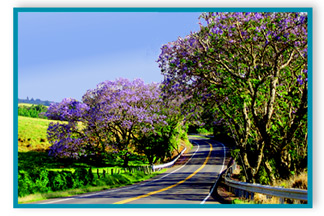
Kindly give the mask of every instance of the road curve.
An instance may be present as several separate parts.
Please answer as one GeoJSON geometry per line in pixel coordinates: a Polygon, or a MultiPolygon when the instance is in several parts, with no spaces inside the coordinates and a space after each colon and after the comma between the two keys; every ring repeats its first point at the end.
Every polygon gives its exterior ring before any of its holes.
{"type": "Polygon", "coordinates": [[[194,145],[190,152],[183,156],[189,158],[185,164],[176,165],[166,171],[166,172],[146,181],[119,188],[84,194],[71,197],[51,199],[43,201],[31,203],[32,204],[218,204],[215,200],[208,195],[211,187],[217,178],[219,174],[225,167],[226,149],[223,144],[215,141],[199,137],[190,137],[190,140],[194,145]]]}

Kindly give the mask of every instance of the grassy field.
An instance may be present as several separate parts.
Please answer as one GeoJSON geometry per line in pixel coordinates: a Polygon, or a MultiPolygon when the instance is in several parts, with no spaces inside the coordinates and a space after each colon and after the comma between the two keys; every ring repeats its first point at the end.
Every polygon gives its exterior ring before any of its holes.
{"type": "MultiPolygon", "coordinates": [[[[18,107],[21,106],[23,106],[30,107],[34,105],[35,106],[37,106],[37,104],[23,103],[18,103],[18,107]]],[[[48,107],[49,106],[43,105],[44,106],[48,107]]]]}
{"type": "Polygon", "coordinates": [[[19,169],[29,169],[39,167],[58,168],[64,165],[62,162],[58,162],[52,158],[48,157],[48,153],[45,151],[51,146],[47,139],[47,129],[50,122],[57,122],[57,121],[42,119],[18,116],[18,165],[19,169]]]}
{"type": "Polygon", "coordinates": [[[20,103],[19,102],[18,107],[23,106],[30,107],[35,104],[22,103],[20,103]]]}
{"type": "Polygon", "coordinates": [[[50,145],[47,139],[47,129],[50,122],[57,122],[59,121],[49,120],[43,119],[18,116],[18,151],[20,152],[33,151],[45,151],[50,145]]]}

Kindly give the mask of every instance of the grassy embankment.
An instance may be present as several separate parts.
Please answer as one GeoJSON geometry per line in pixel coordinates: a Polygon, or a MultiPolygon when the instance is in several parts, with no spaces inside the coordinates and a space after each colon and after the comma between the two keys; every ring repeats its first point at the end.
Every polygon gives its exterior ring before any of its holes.
{"type": "Polygon", "coordinates": [[[19,116],[18,119],[18,152],[26,152],[30,151],[43,152],[47,150],[50,145],[47,139],[47,129],[50,122],[56,122],[58,121],[42,119],[34,118],[19,116]]]}

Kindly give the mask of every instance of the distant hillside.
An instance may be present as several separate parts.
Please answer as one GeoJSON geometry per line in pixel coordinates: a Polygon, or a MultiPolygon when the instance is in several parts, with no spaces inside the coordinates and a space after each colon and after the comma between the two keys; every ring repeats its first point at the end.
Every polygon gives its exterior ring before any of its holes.
{"type": "Polygon", "coordinates": [[[18,103],[23,103],[32,104],[39,105],[39,104],[43,105],[48,106],[52,103],[56,103],[53,101],[47,101],[49,100],[43,101],[39,99],[35,99],[31,98],[30,100],[27,96],[27,99],[19,99],[18,97],[18,103]]]}

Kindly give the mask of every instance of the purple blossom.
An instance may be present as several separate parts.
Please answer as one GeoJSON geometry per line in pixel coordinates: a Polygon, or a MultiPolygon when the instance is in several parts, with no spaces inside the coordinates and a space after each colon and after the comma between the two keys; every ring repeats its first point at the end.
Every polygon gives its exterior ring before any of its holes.
{"type": "MultiPolygon", "coordinates": [[[[274,78],[273,67],[284,65],[292,52],[290,65],[280,72],[286,78],[288,73],[284,70],[298,71],[301,68],[307,68],[307,14],[301,13],[278,12],[274,13],[269,12],[265,13],[250,13],[230,12],[228,13],[203,13],[199,19],[206,22],[200,22],[200,31],[192,33],[185,37],[176,40],[160,54],[158,61],[157,61],[165,78],[164,97],[175,97],[175,95],[185,95],[198,101],[203,104],[208,102],[208,98],[205,94],[212,93],[211,98],[217,98],[217,105],[236,101],[230,95],[231,91],[224,94],[215,87],[209,88],[207,93],[204,89],[213,85],[224,87],[230,84],[230,89],[237,91],[233,85],[241,87],[248,84],[243,82],[250,79],[256,80],[264,78],[265,80],[274,78]],[[170,67],[171,60],[166,56],[172,56],[172,61],[179,62],[183,59],[195,63],[191,65],[182,63],[174,67],[170,67]],[[229,77],[233,80],[229,83],[225,83],[229,77]],[[254,57],[255,62],[251,62],[254,57]],[[175,85],[180,83],[180,87],[175,85]],[[275,53],[279,53],[277,57],[275,53]],[[288,69],[291,67],[295,69],[288,69]]],[[[295,82],[288,81],[300,89],[307,80],[307,70],[304,69],[301,76],[297,77],[295,82]]],[[[226,113],[231,116],[243,110],[236,110],[231,113],[226,113]]],[[[238,101],[238,107],[242,106],[242,101],[238,101]]],[[[192,114],[196,113],[195,110],[188,109],[192,114]]],[[[279,100],[285,100],[283,95],[281,99],[279,95],[279,100]]],[[[291,76],[287,79],[291,80],[295,76],[291,76]]]]}
{"type": "Polygon", "coordinates": [[[303,79],[301,75],[299,75],[297,79],[298,84],[302,85],[304,83],[303,79]]]}
{"type": "MultiPolygon", "coordinates": [[[[166,115],[161,113],[161,87],[158,83],[145,84],[143,80],[137,79],[131,81],[121,78],[114,81],[106,81],[98,84],[96,88],[87,91],[82,98],[82,103],[72,99],[63,99],[61,103],[53,104],[48,110],[47,116],[53,118],[66,121],[66,123],[62,123],[50,124],[47,131],[49,140],[52,145],[50,151],[50,155],[57,157],[69,157],[77,159],[82,156],[87,155],[91,155],[94,150],[94,153],[97,145],[103,148],[109,144],[120,151],[129,147],[132,143],[134,138],[126,134],[138,134],[144,132],[154,132],[157,125],[165,125],[166,115]],[[78,122],[82,122],[82,127],[78,127],[78,122]]],[[[166,46],[162,49],[166,49],[170,46],[166,46]]],[[[178,89],[179,84],[175,85],[178,89]]]]}

